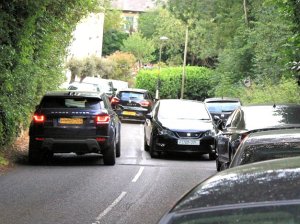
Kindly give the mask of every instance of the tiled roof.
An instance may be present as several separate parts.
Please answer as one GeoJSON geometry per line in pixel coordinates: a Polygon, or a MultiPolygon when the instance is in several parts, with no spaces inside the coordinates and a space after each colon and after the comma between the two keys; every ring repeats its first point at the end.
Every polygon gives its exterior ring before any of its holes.
{"type": "Polygon", "coordinates": [[[156,7],[155,2],[152,0],[112,0],[112,7],[119,10],[125,11],[138,12],[143,12],[156,7]]]}

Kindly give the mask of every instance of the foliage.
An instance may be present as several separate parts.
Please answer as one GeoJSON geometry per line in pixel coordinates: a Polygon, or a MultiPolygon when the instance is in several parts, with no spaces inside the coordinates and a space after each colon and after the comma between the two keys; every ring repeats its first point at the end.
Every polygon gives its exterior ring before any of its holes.
{"type": "Polygon", "coordinates": [[[300,103],[300,90],[298,85],[296,84],[294,79],[281,78],[279,84],[273,85],[273,81],[269,80],[264,82],[264,83],[252,85],[250,88],[244,88],[240,96],[241,99],[244,104],[255,103],[277,103],[275,104],[284,103],[300,103]]]}
{"type": "Polygon", "coordinates": [[[120,49],[125,52],[128,52],[134,55],[138,62],[140,67],[142,63],[145,63],[150,62],[153,58],[152,54],[154,51],[154,45],[151,40],[149,40],[143,37],[141,33],[137,32],[131,35],[125,40],[123,42],[123,47],[120,49]]]}
{"type": "Polygon", "coordinates": [[[260,85],[267,82],[272,81],[269,85],[275,85],[280,83],[283,77],[290,78],[294,75],[290,68],[291,61],[300,61],[299,15],[300,3],[298,0],[285,1],[277,0],[265,0],[261,1],[207,0],[197,1],[189,0],[185,1],[175,0],[168,0],[168,8],[172,15],[184,23],[188,25],[191,30],[189,40],[191,44],[188,49],[190,56],[195,55],[202,60],[213,59],[216,67],[214,74],[215,94],[228,95],[238,95],[241,88],[243,88],[243,79],[250,78],[253,84],[260,85]],[[194,38],[198,36],[198,40],[194,38]]]}
{"type": "Polygon", "coordinates": [[[109,60],[113,62],[113,66],[114,68],[110,78],[113,79],[117,79],[127,81],[131,78],[132,70],[136,61],[135,57],[131,54],[126,52],[116,52],[108,57],[107,56],[107,60],[109,60]]]}
{"type": "MultiPolygon", "coordinates": [[[[170,67],[166,68],[162,68],[160,74],[158,69],[150,70],[140,70],[136,78],[136,88],[142,88],[147,89],[154,95],[156,90],[158,75],[161,81],[160,94],[160,98],[180,98],[182,78],[182,67],[170,67]]],[[[200,100],[204,100],[205,98],[210,96],[209,92],[212,88],[211,82],[211,78],[212,72],[208,68],[200,67],[186,66],[186,72],[184,98],[189,99],[200,100]]]]}
{"type": "Polygon", "coordinates": [[[4,111],[4,120],[0,124],[0,131],[3,135],[0,136],[0,144],[3,145],[7,144],[17,136],[22,128],[27,127],[29,120],[29,115],[41,96],[47,91],[57,88],[64,78],[63,69],[62,65],[66,54],[66,50],[71,39],[71,35],[78,21],[91,11],[98,11],[108,3],[106,0],[101,1],[93,0],[61,0],[53,1],[47,0],[43,1],[29,0],[25,1],[17,0],[12,1],[2,1],[0,4],[0,67],[1,71],[0,82],[0,109],[4,111]]]}
{"type": "Polygon", "coordinates": [[[123,31],[116,30],[110,29],[112,30],[105,31],[103,35],[103,42],[102,55],[105,56],[112,54],[117,51],[120,51],[123,45],[123,41],[128,38],[128,34],[123,32],[123,31]]]}
{"type": "Polygon", "coordinates": [[[102,51],[102,55],[105,56],[109,55],[115,52],[120,50],[124,40],[128,37],[128,36],[129,35],[122,30],[122,25],[121,12],[117,10],[115,10],[109,9],[111,10],[106,10],[105,15],[104,22],[103,43],[102,51]]]}

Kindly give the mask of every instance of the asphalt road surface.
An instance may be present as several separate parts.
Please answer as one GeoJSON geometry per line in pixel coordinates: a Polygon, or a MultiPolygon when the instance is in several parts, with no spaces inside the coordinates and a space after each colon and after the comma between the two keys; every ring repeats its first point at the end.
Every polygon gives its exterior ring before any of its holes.
{"type": "Polygon", "coordinates": [[[149,154],[143,150],[143,124],[122,124],[121,157],[117,159],[116,166],[104,166],[101,155],[89,155],[77,156],[73,154],[56,154],[49,163],[39,166],[32,166],[25,162],[19,164],[12,170],[0,175],[0,224],[6,224],[124,224],[155,224],[171,207],[179,198],[196,184],[210,176],[216,172],[215,161],[210,161],[207,155],[200,156],[190,155],[174,155],[152,160],[149,154]]]}

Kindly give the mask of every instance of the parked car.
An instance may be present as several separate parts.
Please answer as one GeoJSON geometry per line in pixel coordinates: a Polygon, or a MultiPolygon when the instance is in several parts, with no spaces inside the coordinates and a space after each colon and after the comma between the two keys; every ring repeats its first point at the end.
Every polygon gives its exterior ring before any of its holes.
{"type": "Polygon", "coordinates": [[[151,157],[155,157],[159,155],[159,153],[166,152],[181,152],[192,153],[209,154],[209,159],[215,159],[215,141],[216,127],[208,111],[203,102],[189,100],[171,99],[164,99],[158,101],[155,105],[151,113],[148,114],[144,127],[145,150],[150,152],[151,157]]]}
{"type": "Polygon", "coordinates": [[[300,166],[300,157],[288,158],[261,162],[237,167],[223,171],[207,179],[195,187],[178,201],[169,212],[164,215],[159,222],[159,224],[185,224],[189,223],[206,224],[258,223],[300,223],[300,174],[299,170],[300,166]]]}
{"type": "Polygon", "coordinates": [[[221,121],[226,122],[226,121],[232,112],[236,109],[241,106],[241,103],[239,99],[237,98],[221,97],[219,98],[206,98],[204,101],[205,105],[207,106],[208,110],[212,116],[215,122],[221,121]]]}
{"type": "Polygon", "coordinates": [[[51,92],[44,95],[34,114],[33,119],[30,125],[29,134],[30,138],[29,145],[29,161],[34,164],[42,162],[47,156],[51,156],[55,153],[69,153],[73,152],[79,155],[87,153],[98,153],[103,155],[104,165],[115,165],[115,157],[120,157],[120,130],[121,124],[116,114],[111,107],[108,99],[105,93],[72,91],[62,91],[60,92],[51,92]]]}
{"type": "Polygon", "coordinates": [[[67,88],[69,90],[86,91],[90,91],[101,92],[100,88],[97,84],[91,83],[79,82],[75,81],[75,82],[70,83],[67,88]]]}
{"type": "Polygon", "coordinates": [[[251,133],[245,137],[239,146],[230,164],[229,168],[241,165],[267,160],[296,156],[300,156],[300,128],[293,128],[291,129],[281,129],[277,130],[265,131],[251,133]]]}
{"type": "MultiPolygon", "coordinates": [[[[116,92],[117,89],[115,88],[112,80],[99,78],[97,77],[85,77],[81,83],[83,83],[92,84],[97,86],[98,91],[103,92],[107,94],[109,98],[110,99],[115,96],[116,92]]],[[[86,91],[85,88],[84,91],[86,91]]],[[[79,88],[78,90],[80,90],[79,88]]]]}
{"type": "Polygon", "coordinates": [[[298,116],[300,113],[300,105],[294,104],[288,104],[284,105],[261,105],[243,106],[235,110],[232,114],[228,119],[225,125],[222,121],[218,127],[220,131],[218,133],[216,137],[217,141],[217,145],[216,150],[217,154],[216,163],[217,170],[226,169],[230,163],[242,139],[252,132],[262,131],[263,130],[278,129],[290,127],[300,127],[300,116],[298,116]]]}
{"type": "Polygon", "coordinates": [[[150,112],[153,106],[154,102],[154,100],[151,94],[148,90],[142,89],[130,88],[126,88],[128,89],[124,89],[117,92],[116,96],[112,98],[111,103],[116,112],[121,120],[124,121],[128,120],[133,121],[145,121],[145,115],[150,112]]]}

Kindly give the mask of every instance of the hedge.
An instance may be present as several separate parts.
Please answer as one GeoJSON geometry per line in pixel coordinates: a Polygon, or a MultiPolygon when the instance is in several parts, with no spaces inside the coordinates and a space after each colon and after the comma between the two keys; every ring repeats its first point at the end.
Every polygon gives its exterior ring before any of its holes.
{"type": "MultiPolygon", "coordinates": [[[[181,90],[182,76],[183,71],[182,67],[169,67],[167,68],[161,68],[161,72],[157,69],[144,69],[139,71],[136,77],[135,87],[149,90],[154,96],[156,89],[158,77],[159,76],[161,81],[160,92],[160,99],[180,98],[181,94],[181,90]]],[[[210,69],[202,67],[186,66],[186,73],[184,93],[183,99],[199,100],[202,101],[206,98],[210,96],[210,92],[211,94],[213,88],[211,80],[212,72],[210,69]]]]}

